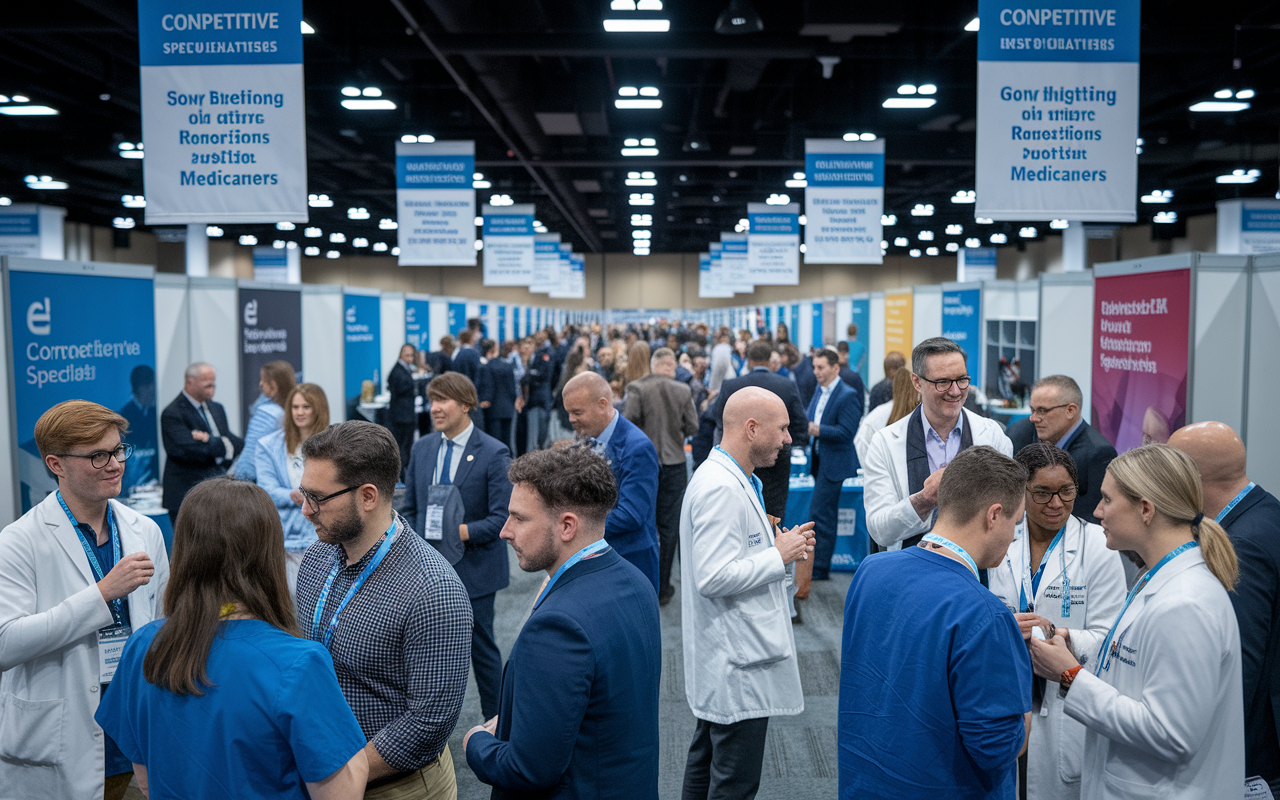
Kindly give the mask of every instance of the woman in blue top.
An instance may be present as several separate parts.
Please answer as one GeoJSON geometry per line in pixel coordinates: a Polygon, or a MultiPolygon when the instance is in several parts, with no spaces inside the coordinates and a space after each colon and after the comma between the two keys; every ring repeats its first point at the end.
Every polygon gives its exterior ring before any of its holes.
{"type": "Polygon", "coordinates": [[[286,401],[295,386],[295,371],[288,361],[278,360],[265,364],[260,371],[260,385],[261,395],[252,407],[244,441],[244,447],[236,464],[235,477],[249,481],[256,481],[256,450],[261,439],[272,432],[280,429],[284,418],[286,401]]]}
{"type": "Polygon", "coordinates": [[[136,630],[125,647],[115,678],[95,717],[134,765],[137,780],[148,796],[192,800],[233,797],[352,800],[364,795],[368,768],[363,749],[367,741],[339,688],[330,656],[323,646],[302,638],[286,583],[280,520],[265,492],[250,483],[219,477],[199,483],[186,497],[177,520],[170,587],[165,596],[165,618],[136,630]]]}

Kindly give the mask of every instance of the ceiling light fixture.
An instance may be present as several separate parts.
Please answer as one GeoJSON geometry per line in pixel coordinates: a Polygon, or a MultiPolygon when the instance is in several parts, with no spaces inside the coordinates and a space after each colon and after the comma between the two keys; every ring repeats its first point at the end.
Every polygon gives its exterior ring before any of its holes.
{"type": "Polygon", "coordinates": [[[981,239],[974,237],[966,238],[965,245],[966,248],[977,248],[981,247],[981,239]]]}
{"type": "Polygon", "coordinates": [[[322,238],[323,234],[321,229],[317,227],[307,227],[304,231],[304,238],[322,238]]]}
{"type": "Polygon", "coordinates": [[[935,209],[932,204],[925,204],[917,203],[911,210],[911,215],[921,217],[934,215],[935,209]]]}
{"type": "Polygon", "coordinates": [[[131,217],[115,217],[112,221],[113,228],[125,230],[133,229],[136,225],[136,221],[131,217]]]}
{"type": "Polygon", "coordinates": [[[366,208],[360,207],[353,207],[347,209],[347,215],[350,220],[367,220],[371,217],[370,213],[366,208]]]}
{"type": "Polygon", "coordinates": [[[434,143],[436,140],[434,136],[429,134],[421,134],[417,135],[407,134],[401,137],[401,141],[404,143],[434,143]]]}
{"type": "Polygon", "coordinates": [[[1173,211],[1162,211],[1157,213],[1153,217],[1153,222],[1157,224],[1167,224],[1176,223],[1178,218],[1177,213],[1173,211]]]}
{"type": "Polygon", "coordinates": [[[963,234],[963,225],[954,223],[946,225],[945,231],[946,235],[950,235],[957,236],[963,234]]]}
{"type": "Polygon", "coordinates": [[[146,208],[146,201],[144,195],[123,195],[121,199],[123,207],[128,208],[146,208]]]}
{"type": "Polygon", "coordinates": [[[364,237],[356,237],[352,242],[352,246],[355,248],[364,248],[369,246],[369,240],[364,237]]]}
{"type": "Polygon", "coordinates": [[[893,214],[888,214],[886,215],[882,215],[881,222],[882,226],[885,227],[892,226],[897,224],[897,217],[893,214]]]}
{"type": "Polygon", "coordinates": [[[634,206],[653,206],[655,203],[653,193],[631,193],[629,197],[629,205],[634,206]]]}
{"type": "Polygon", "coordinates": [[[945,246],[945,250],[952,253],[956,252],[960,249],[960,245],[955,242],[948,242],[945,246]]]}
{"type": "Polygon", "coordinates": [[[989,218],[975,217],[975,223],[980,224],[993,224],[993,220],[989,218]]]}
{"type": "Polygon", "coordinates": [[[296,229],[295,223],[286,221],[279,222],[275,224],[275,228],[280,231],[292,231],[296,229]]]}
{"type": "Polygon", "coordinates": [[[318,247],[312,246],[304,248],[304,255],[311,257],[316,257],[320,255],[320,251],[318,247]]]}
{"type": "Polygon", "coordinates": [[[1262,173],[1256,169],[1245,170],[1243,169],[1237,169],[1228,174],[1220,175],[1215,178],[1215,182],[1219,184],[1251,184],[1256,182],[1262,173]]]}
{"type": "Polygon", "coordinates": [[[239,236],[238,243],[244,246],[255,246],[259,243],[257,237],[251,234],[247,234],[239,236]]]}
{"type": "Polygon", "coordinates": [[[930,247],[926,248],[926,255],[931,256],[939,256],[939,248],[935,246],[930,247]]]}
{"type": "Polygon", "coordinates": [[[273,249],[285,249],[287,245],[287,241],[277,239],[272,242],[273,249]]]}
{"type": "Polygon", "coordinates": [[[1052,219],[1049,224],[1050,229],[1055,230],[1066,230],[1069,226],[1069,221],[1065,219],[1052,219]]]}
{"type": "Polygon", "coordinates": [[[650,171],[642,172],[628,172],[627,177],[624,182],[626,186],[656,186],[657,182],[654,173],[650,171]]]}
{"type": "Polygon", "coordinates": [[[503,194],[496,194],[490,196],[489,204],[493,206],[509,206],[514,205],[514,200],[509,195],[503,194]]]}
{"type": "Polygon", "coordinates": [[[1032,226],[1028,226],[1020,228],[1019,233],[1019,237],[1029,239],[1038,237],[1038,229],[1032,226]]]}
{"type": "Polygon", "coordinates": [[[313,26],[312,26],[304,20],[302,20],[300,25],[301,33],[304,35],[308,35],[315,34],[315,30],[313,26]]]}
{"type": "Polygon", "coordinates": [[[391,248],[390,255],[397,257],[400,255],[400,246],[395,246],[391,248]]]}
{"type": "Polygon", "coordinates": [[[917,258],[921,257],[922,253],[921,249],[911,249],[908,254],[913,258],[917,258]]]}
{"type": "Polygon", "coordinates": [[[950,199],[953,204],[972,204],[976,203],[976,191],[972,190],[959,190],[950,199]]]}
{"type": "Polygon", "coordinates": [[[618,91],[619,97],[615,101],[615,107],[621,110],[651,109],[661,109],[663,104],[662,100],[658,99],[659,91],[656,87],[648,86],[639,89],[633,86],[621,86],[618,91]]]}
{"type": "Polygon", "coordinates": [[[1201,101],[1190,106],[1189,110],[1193,112],[1237,112],[1251,108],[1250,102],[1235,101],[1201,101]]]}
{"type": "Polygon", "coordinates": [[[206,236],[210,238],[219,238],[223,236],[225,232],[221,227],[214,225],[210,225],[206,227],[206,236]]]}
{"type": "Polygon", "coordinates": [[[117,145],[119,156],[126,159],[139,160],[144,158],[143,143],[122,142],[117,145]]]}
{"type": "Polygon", "coordinates": [[[398,224],[397,220],[390,218],[382,218],[379,222],[379,230],[398,230],[398,224]]]}
{"type": "Polygon", "coordinates": [[[899,86],[897,91],[901,95],[915,95],[918,90],[916,86],[912,84],[904,84],[899,86]]]}
{"type": "Polygon", "coordinates": [[[64,190],[70,187],[66,182],[54,179],[50,176],[46,175],[41,176],[29,175],[24,178],[28,188],[35,190],[64,190]]]}
{"type": "Polygon", "coordinates": [[[386,252],[388,249],[388,245],[384,242],[378,242],[373,244],[372,249],[375,252],[386,252]]]}
{"type": "Polygon", "coordinates": [[[737,35],[760,32],[764,27],[762,18],[754,9],[749,0],[730,0],[727,8],[718,16],[714,28],[715,33],[726,35],[737,35]]]}
{"type": "Polygon", "coordinates": [[[484,245],[483,239],[477,238],[474,242],[474,250],[479,251],[483,249],[484,245]]]}
{"type": "Polygon", "coordinates": [[[1173,197],[1173,192],[1170,190],[1153,190],[1151,193],[1141,196],[1140,201],[1145,204],[1165,204],[1170,203],[1173,197]]]}
{"type": "Polygon", "coordinates": [[[787,180],[784,185],[788,188],[803,188],[807,187],[807,182],[805,173],[801,172],[793,173],[792,179],[787,180]]]}
{"type": "Polygon", "coordinates": [[[980,30],[980,18],[975,17],[963,27],[965,31],[976,32],[980,30]]]}
{"type": "Polygon", "coordinates": [[[332,208],[334,204],[327,194],[308,194],[308,206],[316,208],[332,208]]]}
{"type": "Polygon", "coordinates": [[[477,172],[473,174],[473,188],[478,189],[486,189],[491,188],[491,182],[485,179],[482,173],[477,172]]]}
{"type": "Polygon", "coordinates": [[[918,93],[922,95],[933,95],[937,93],[937,87],[933,84],[924,84],[918,87],[918,93]]]}
{"type": "Polygon", "coordinates": [[[335,250],[330,250],[325,253],[327,259],[337,259],[340,255],[339,251],[335,250]]]}
{"type": "Polygon", "coordinates": [[[1251,89],[1245,89],[1237,92],[1236,91],[1235,98],[1239,100],[1245,100],[1254,98],[1256,93],[1251,89]]]}
{"type": "Polygon", "coordinates": [[[1007,235],[1003,233],[993,233],[988,240],[993,244],[1003,244],[1007,243],[1008,239],[1007,235]]]}
{"type": "Polygon", "coordinates": [[[58,115],[59,111],[47,105],[38,104],[26,105],[30,99],[22,95],[15,95],[0,102],[0,114],[11,116],[49,116],[58,115]],[[8,105],[9,100],[18,105],[8,105]]]}
{"type": "Polygon", "coordinates": [[[774,193],[767,198],[765,202],[770,205],[786,205],[790,203],[791,200],[788,194],[780,194],[774,193]]]}
{"type": "Polygon", "coordinates": [[[917,235],[918,240],[923,241],[933,241],[935,237],[933,231],[929,230],[920,230],[917,235]]]}
{"type": "Polygon", "coordinates": [[[885,100],[882,104],[883,108],[894,109],[920,109],[929,108],[936,104],[936,100],[932,98],[917,98],[893,97],[885,100]]]}
{"type": "Polygon", "coordinates": [[[896,237],[894,240],[894,245],[900,247],[905,247],[909,245],[909,239],[906,237],[896,237]]]}
{"type": "Polygon", "coordinates": [[[807,216],[804,214],[799,214],[798,221],[799,225],[803,226],[807,226],[807,216]]]}
{"type": "Polygon", "coordinates": [[[346,243],[346,235],[340,232],[332,232],[328,238],[330,243],[337,244],[346,243]]]}

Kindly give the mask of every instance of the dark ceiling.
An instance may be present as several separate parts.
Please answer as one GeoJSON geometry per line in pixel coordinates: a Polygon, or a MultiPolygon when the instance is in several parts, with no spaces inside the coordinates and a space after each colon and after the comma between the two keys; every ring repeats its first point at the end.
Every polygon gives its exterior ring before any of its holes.
{"type": "MultiPolygon", "coordinates": [[[[784,181],[803,167],[804,139],[870,131],[887,139],[886,204],[900,224],[885,231],[890,241],[925,223],[936,230],[956,222],[974,236],[973,206],[949,203],[954,192],[974,188],[976,34],[963,29],[976,14],[976,2],[907,0],[886,4],[823,0],[755,0],[765,30],[735,37],[712,30],[729,0],[666,0],[670,33],[604,33],[608,3],[595,0],[376,0],[361,3],[304,1],[304,17],[317,32],[304,38],[310,191],[333,197],[334,208],[311,209],[313,223],[334,231],[386,240],[377,219],[394,216],[394,142],[406,133],[476,141],[477,168],[493,186],[477,192],[481,202],[494,192],[536,204],[539,220],[583,251],[630,251],[632,212],[652,213],[654,252],[696,252],[745,215],[746,204],[784,191],[800,202],[804,190],[784,188],[784,181]],[[929,110],[886,110],[880,105],[902,83],[936,83],[938,104],[929,110]],[[396,110],[349,112],[339,106],[343,86],[379,86],[396,110]],[[616,110],[613,101],[622,85],[658,86],[664,105],[660,110],[616,110]],[[631,208],[623,178],[636,169],[655,172],[655,207],[631,208]],[[657,158],[623,158],[619,151],[629,137],[656,139],[657,158]],[[937,216],[915,220],[907,213],[916,202],[936,205],[937,216]],[[373,218],[363,223],[346,219],[350,206],[366,207],[373,218]],[[840,57],[830,78],[824,78],[819,56],[840,57]]],[[[1173,190],[1170,206],[1137,205],[1142,222],[1163,209],[1178,212],[1180,224],[1155,226],[1159,237],[1181,234],[1186,217],[1212,211],[1216,200],[1235,196],[1268,197],[1276,193],[1280,122],[1280,3],[1221,0],[1211,5],[1152,1],[1144,4],[1138,193],[1173,190]],[[1187,107],[1227,87],[1256,91],[1252,109],[1234,114],[1193,114],[1187,107]],[[1235,169],[1261,169],[1260,182],[1245,186],[1216,185],[1214,177],[1235,169]]],[[[142,161],[121,159],[116,145],[141,138],[136,7],[132,2],[46,1],[8,4],[0,31],[0,94],[22,93],[61,111],[54,117],[0,117],[0,196],[67,206],[70,220],[107,225],[118,215],[143,216],[121,206],[121,195],[143,193],[142,161]],[[29,191],[22,177],[33,172],[69,182],[66,192],[29,191]]],[[[227,235],[253,233],[264,239],[297,237],[266,226],[227,226],[227,235]]],[[[999,224],[981,229],[1011,232],[1018,226],[999,224]]]]}

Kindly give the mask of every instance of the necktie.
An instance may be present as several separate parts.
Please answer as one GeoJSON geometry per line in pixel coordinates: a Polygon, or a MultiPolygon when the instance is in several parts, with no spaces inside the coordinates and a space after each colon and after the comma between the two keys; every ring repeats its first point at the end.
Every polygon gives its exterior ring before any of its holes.
{"type": "Polygon", "coordinates": [[[446,439],[446,452],[439,484],[444,485],[450,485],[452,482],[451,470],[452,460],[452,451],[454,447],[454,441],[446,439]]]}
{"type": "Polygon", "coordinates": [[[204,403],[197,407],[199,412],[207,428],[211,428],[208,415],[206,413],[204,403]]]}
{"type": "Polygon", "coordinates": [[[208,408],[207,403],[201,404],[201,412],[210,431],[211,438],[221,438],[221,433],[208,408]]]}

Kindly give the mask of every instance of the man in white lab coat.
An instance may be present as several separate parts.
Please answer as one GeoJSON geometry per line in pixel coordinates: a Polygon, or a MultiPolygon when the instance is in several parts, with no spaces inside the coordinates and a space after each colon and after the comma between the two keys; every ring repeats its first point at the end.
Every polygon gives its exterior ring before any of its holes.
{"type": "Polygon", "coordinates": [[[753,474],[756,469],[771,466],[790,442],[787,407],[777,395],[759,387],[744,387],[724,404],[724,437],[691,480],[682,507],[680,525],[682,616],[686,696],[698,723],[684,775],[683,800],[754,798],[759,786],[768,717],[802,713],[803,699],[787,595],[795,561],[813,558],[812,522],[781,531],[765,513],[760,479],[753,474]]]}

